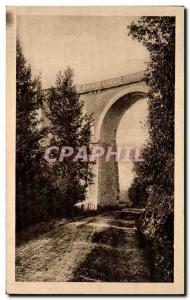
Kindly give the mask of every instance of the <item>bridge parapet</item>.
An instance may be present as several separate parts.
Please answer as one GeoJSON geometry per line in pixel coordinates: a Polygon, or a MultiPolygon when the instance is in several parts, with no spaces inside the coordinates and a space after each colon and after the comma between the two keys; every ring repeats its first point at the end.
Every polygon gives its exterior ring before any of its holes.
{"type": "Polygon", "coordinates": [[[90,83],[89,84],[79,85],[76,87],[78,94],[82,94],[101,90],[110,88],[124,85],[132,83],[137,82],[144,80],[145,76],[145,71],[142,71],[138,72],[110,79],[102,81],[90,83]]]}
{"type": "MultiPolygon", "coordinates": [[[[97,82],[90,83],[82,85],[77,85],[76,88],[78,94],[83,94],[91,92],[96,92],[98,91],[116,87],[124,85],[141,81],[143,81],[145,77],[145,71],[142,71],[138,72],[122,76],[110,79],[97,82]]],[[[50,89],[48,88],[42,90],[41,87],[41,82],[40,85],[37,89],[37,93],[39,96],[39,93],[43,92],[44,95],[47,95],[50,89]]]]}

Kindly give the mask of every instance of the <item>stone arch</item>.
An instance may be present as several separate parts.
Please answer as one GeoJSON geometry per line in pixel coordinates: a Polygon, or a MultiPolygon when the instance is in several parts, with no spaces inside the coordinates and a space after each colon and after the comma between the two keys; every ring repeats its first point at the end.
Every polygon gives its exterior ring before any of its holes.
{"type": "Polygon", "coordinates": [[[95,131],[95,138],[97,142],[100,140],[101,129],[102,127],[103,121],[105,117],[111,106],[121,98],[126,95],[134,93],[148,94],[149,88],[146,84],[147,83],[142,83],[134,85],[130,86],[127,86],[118,92],[108,101],[103,110],[98,120],[95,131]]]}
{"type": "MultiPolygon", "coordinates": [[[[114,146],[114,141],[116,132],[119,124],[123,116],[127,109],[137,101],[141,99],[147,98],[148,88],[147,86],[141,86],[141,89],[130,88],[128,87],[121,91],[112,98],[107,104],[102,112],[97,125],[96,132],[96,139],[101,146],[102,144],[107,152],[108,146],[114,146]]],[[[118,167],[118,163],[113,160],[106,162],[105,157],[101,157],[97,162],[97,178],[96,182],[97,188],[96,194],[97,200],[97,205],[101,207],[110,206],[115,206],[119,205],[119,186],[118,167]]]]}

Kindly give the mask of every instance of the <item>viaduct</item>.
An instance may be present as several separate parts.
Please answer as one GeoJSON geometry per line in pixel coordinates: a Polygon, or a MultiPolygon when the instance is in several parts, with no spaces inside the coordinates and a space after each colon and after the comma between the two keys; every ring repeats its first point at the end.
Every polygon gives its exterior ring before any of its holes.
{"type": "MultiPolygon", "coordinates": [[[[91,142],[94,144],[103,145],[105,148],[114,143],[115,139],[115,135],[120,121],[126,110],[130,108],[135,102],[141,99],[147,98],[147,94],[149,89],[145,79],[145,71],[135,73],[98,82],[77,86],[77,91],[80,96],[80,98],[84,103],[84,108],[87,113],[93,113],[94,123],[92,127],[92,135],[91,142]]],[[[117,162],[111,160],[108,162],[100,158],[94,166],[93,164],[94,182],[89,188],[86,203],[88,203],[88,208],[95,209],[99,206],[101,207],[108,206],[115,206],[119,205],[119,188],[118,169],[117,162]]],[[[126,129],[126,136],[127,134],[127,127],[126,129]]]]}

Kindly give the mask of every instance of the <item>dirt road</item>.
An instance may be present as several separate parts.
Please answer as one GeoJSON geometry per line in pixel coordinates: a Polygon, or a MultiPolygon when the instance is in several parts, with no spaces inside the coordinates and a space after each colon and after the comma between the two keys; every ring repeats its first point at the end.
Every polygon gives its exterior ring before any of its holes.
{"type": "Polygon", "coordinates": [[[150,271],[143,247],[140,240],[135,223],[139,212],[137,209],[125,209],[117,211],[104,213],[91,217],[80,218],[59,226],[55,229],[37,238],[19,246],[16,250],[16,281],[44,281],[48,282],[69,281],[84,281],[89,282],[93,281],[114,282],[150,282],[151,278],[150,271]]]}

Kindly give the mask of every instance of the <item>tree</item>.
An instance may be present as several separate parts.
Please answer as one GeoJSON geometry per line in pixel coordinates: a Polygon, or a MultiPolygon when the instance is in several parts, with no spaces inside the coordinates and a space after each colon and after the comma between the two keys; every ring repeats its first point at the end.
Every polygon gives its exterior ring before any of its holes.
{"type": "Polygon", "coordinates": [[[130,29],[129,34],[140,42],[148,49],[150,56],[150,62],[147,67],[146,79],[150,88],[149,97],[149,108],[148,123],[150,139],[144,150],[145,163],[137,163],[135,166],[136,175],[145,177],[150,184],[156,184],[164,189],[168,194],[173,194],[174,179],[174,104],[175,82],[175,17],[143,17],[138,21],[132,23],[129,28],[130,29]]]}
{"type": "Polygon", "coordinates": [[[49,108],[49,115],[48,115],[51,125],[50,131],[52,136],[51,145],[55,144],[60,147],[60,151],[63,146],[67,146],[72,147],[74,151],[72,156],[66,159],[62,162],[58,161],[49,168],[52,178],[54,178],[54,184],[61,194],[59,205],[60,205],[61,213],[71,214],[74,204],[78,201],[84,200],[87,188],[92,182],[93,175],[92,175],[90,163],[81,159],[73,162],[73,158],[81,146],[87,146],[88,155],[90,151],[88,147],[90,143],[90,128],[93,116],[83,113],[83,103],[79,100],[79,96],[73,83],[73,69],[67,68],[64,73],[59,72],[56,79],[55,87],[52,87],[47,98],[47,104],[49,108]]]}
{"type": "Polygon", "coordinates": [[[16,218],[17,228],[22,227],[29,215],[28,208],[28,203],[31,199],[27,197],[31,194],[31,179],[33,176],[33,164],[32,157],[35,151],[37,146],[35,142],[35,138],[32,132],[31,125],[32,119],[32,115],[31,115],[35,108],[36,104],[34,100],[35,93],[34,91],[35,87],[35,83],[32,79],[31,74],[31,67],[27,64],[23,54],[21,46],[19,41],[17,39],[16,56],[16,218]]]}
{"type": "Polygon", "coordinates": [[[33,79],[30,64],[29,66],[22,52],[22,49],[19,40],[17,40],[16,49],[16,226],[17,230],[21,229],[37,222],[42,219],[42,216],[45,211],[45,204],[42,200],[43,189],[41,176],[40,163],[42,154],[40,150],[39,140],[40,140],[44,134],[37,129],[37,122],[36,115],[41,103],[36,94],[37,78],[33,79]]]}
{"type": "Polygon", "coordinates": [[[173,210],[174,176],[174,112],[175,90],[175,17],[141,17],[137,22],[133,22],[129,27],[129,35],[143,44],[149,52],[150,60],[146,72],[146,80],[150,88],[149,97],[149,112],[148,116],[149,140],[143,151],[145,162],[141,163],[136,163],[134,167],[137,177],[131,187],[129,194],[133,197],[132,201],[135,201],[136,194],[142,186],[147,197],[141,195],[144,200],[145,212],[142,214],[140,223],[142,231],[147,234],[149,240],[152,240],[153,246],[153,251],[157,251],[154,265],[158,266],[160,271],[156,272],[158,276],[157,280],[166,281],[172,281],[173,275],[173,210]]]}
{"type": "Polygon", "coordinates": [[[72,81],[73,73],[71,69],[67,69],[64,74],[60,73],[58,74],[55,87],[51,89],[47,99],[43,94],[39,95],[36,90],[38,79],[32,77],[31,67],[27,63],[25,58],[19,41],[17,41],[16,56],[16,226],[17,230],[24,228],[42,221],[64,216],[64,210],[68,212],[78,200],[84,199],[87,187],[92,181],[92,174],[90,170],[89,162],[82,162],[82,160],[75,162],[69,160],[51,166],[44,160],[43,141],[48,139],[47,136],[49,129],[52,134],[52,142],[73,147],[75,154],[81,145],[89,145],[91,116],[82,113],[83,105],[80,101],[72,81]],[[49,115],[50,125],[47,119],[43,119],[43,124],[40,123],[39,119],[44,107],[48,104],[50,112],[49,115]]]}

